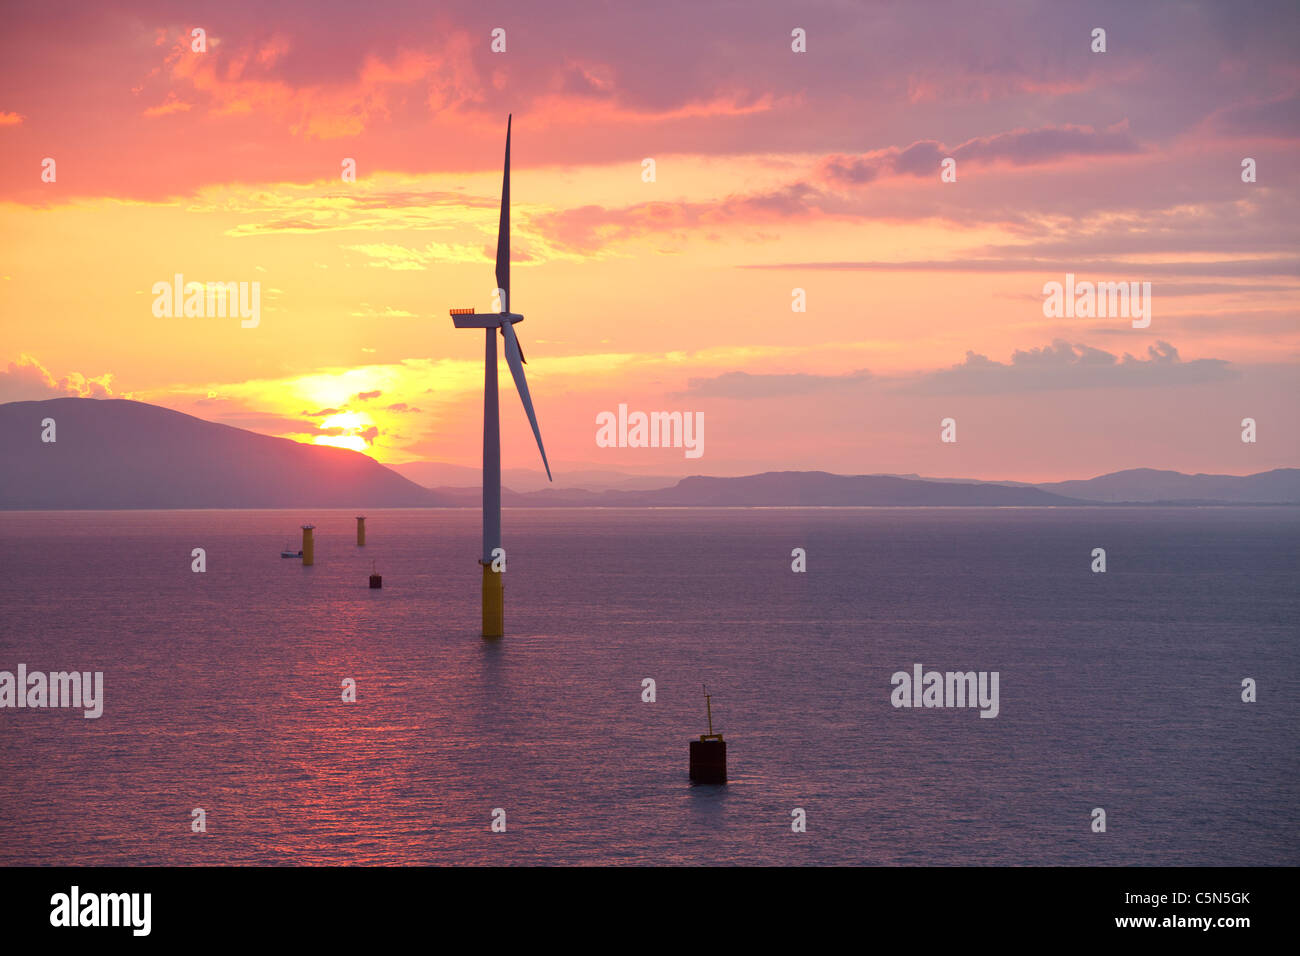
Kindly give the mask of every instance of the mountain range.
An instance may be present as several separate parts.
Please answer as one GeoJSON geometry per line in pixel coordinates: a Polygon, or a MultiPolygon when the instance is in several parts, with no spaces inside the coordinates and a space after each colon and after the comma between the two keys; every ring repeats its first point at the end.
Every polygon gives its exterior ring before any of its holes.
{"type": "MultiPolygon", "coordinates": [[[[0,404],[0,510],[115,509],[477,507],[480,501],[478,469],[429,462],[397,466],[405,475],[355,451],[267,436],[133,400],[58,399],[0,404]],[[54,441],[44,441],[46,419],[54,419],[54,441]],[[424,483],[449,481],[456,484],[426,487],[424,483]]],[[[503,505],[520,507],[865,506],[1074,506],[1104,504],[1300,504],[1300,468],[1284,468],[1247,476],[1206,475],[1138,468],[1081,480],[1034,484],[890,475],[839,475],[818,471],[771,472],[740,477],[693,476],[677,480],[594,470],[584,471],[591,487],[573,486],[583,478],[571,475],[568,486],[538,488],[529,471],[510,472],[526,490],[503,489],[503,505]]]]}

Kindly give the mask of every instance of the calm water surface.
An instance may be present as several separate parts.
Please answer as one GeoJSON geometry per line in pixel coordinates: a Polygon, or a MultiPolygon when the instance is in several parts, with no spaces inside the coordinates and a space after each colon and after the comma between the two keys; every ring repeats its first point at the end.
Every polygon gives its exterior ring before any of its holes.
{"type": "Polygon", "coordinates": [[[1300,861],[1300,763],[1297,759],[1300,509],[968,509],[506,510],[507,638],[480,640],[477,511],[370,511],[367,547],[355,547],[353,511],[0,513],[0,669],[104,671],[106,701],[98,721],[73,710],[0,710],[0,864],[509,864],[513,863],[990,864],[1295,864],[1300,861]],[[928,669],[1000,672],[1000,717],[980,720],[977,710],[891,708],[890,676],[919,662],[928,669]],[[703,682],[729,746],[731,784],[692,787],[686,777],[687,739],[704,731],[703,682]],[[316,523],[316,566],[278,557],[306,520],[316,523]],[[1106,808],[1108,833],[1090,833],[1091,808],[1106,808]],[[1241,678],[1259,681],[1258,703],[1241,703],[1241,678]],[[191,808],[207,810],[208,833],[190,833],[191,808]],[[1093,547],[1107,549],[1107,574],[1089,572],[1093,547]],[[793,547],[807,549],[808,573],[790,572],[793,547]],[[193,547],[206,548],[207,573],[190,572],[193,547]],[[792,808],[807,810],[808,832],[791,833],[792,808]],[[358,703],[342,703],[340,681],[356,679],[358,703]],[[493,808],[506,810],[507,833],[489,832],[493,808]],[[657,681],[657,702],[640,701],[644,677],[657,681]],[[385,579],[382,591],[367,589],[372,559],[385,579]]]}

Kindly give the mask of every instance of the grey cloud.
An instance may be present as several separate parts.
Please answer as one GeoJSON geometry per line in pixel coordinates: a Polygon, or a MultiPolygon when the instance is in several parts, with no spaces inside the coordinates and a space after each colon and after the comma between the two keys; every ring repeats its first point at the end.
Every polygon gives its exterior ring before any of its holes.
{"type": "Polygon", "coordinates": [[[1058,339],[1048,346],[1015,351],[1009,363],[999,362],[969,350],[964,361],[950,368],[929,373],[906,385],[904,390],[927,394],[988,394],[1067,389],[1164,386],[1198,384],[1234,378],[1239,375],[1226,360],[1212,359],[1182,360],[1175,347],[1164,341],[1148,347],[1144,359],[1125,353],[1121,356],[1081,344],[1077,345],[1058,339]]]}
{"type": "Polygon", "coordinates": [[[1003,162],[1018,166],[1041,164],[1072,157],[1129,155],[1140,152],[1140,147],[1126,128],[1118,127],[1099,131],[1086,127],[1061,126],[1018,130],[970,139],[950,149],[933,140],[918,141],[902,149],[896,147],[855,157],[831,156],[822,162],[821,171],[824,178],[835,185],[857,186],[872,182],[883,173],[921,177],[937,177],[942,159],[952,157],[961,165],[966,162],[1003,162]]]}
{"type": "Polygon", "coordinates": [[[691,378],[685,391],[676,393],[674,397],[760,398],[798,395],[862,384],[872,381],[873,375],[866,369],[839,375],[820,375],[804,373],[750,373],[742,371],[727,372],[713,377],[691,378]]]}
{"type": "Polygon", "coordinates": [[[1300,259],[1275,257],[1263,259],[1186,262],[1143,262],[1119,260],[1051,260],[1028,258],[1005,258],[896,261],[837,261],[749,264],[740,268],[772,270],[798,270],[1005,273],[1018,272],[1063,274],[1067,272],[1075,273],[1078,279],[1122,277],[1129,278],[1162,275],[1231,277],[1244,276],[1300,276],[1300,259]]]}
{"type": "Polygon", "coordinates": [[[1262,102],[1230,106],[1220,111],[1212,121],[1215,127],[1228,134],[1268,138],[1295,139],[1300,133],[1300,94],[1293,94],[1285,97],[1262,102]]]}

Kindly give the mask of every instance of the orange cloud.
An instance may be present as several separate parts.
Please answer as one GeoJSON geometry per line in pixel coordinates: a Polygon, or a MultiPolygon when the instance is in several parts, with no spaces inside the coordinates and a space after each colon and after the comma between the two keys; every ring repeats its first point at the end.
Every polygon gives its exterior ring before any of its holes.
{"type": "Polygon", "coordinates": [[[167,115],[172,113],[188,111],[194,105],[179,100],[174,92],[169,93],[166,100],[161,104],[145,109],[143,115],[150,117],[167,115]]]}
{"type": "Polygon", "coordinates": [[[112,387],[113,373],[106,373],[92,378],[74,371],[57,378],[34,357],[25,353],[20,355],[16,362],[9,362],[7,368],[0,372],[0,402],[36,400],[67,396],[93,398],[130,397],[130,393],[114,394],[112,387]]]}

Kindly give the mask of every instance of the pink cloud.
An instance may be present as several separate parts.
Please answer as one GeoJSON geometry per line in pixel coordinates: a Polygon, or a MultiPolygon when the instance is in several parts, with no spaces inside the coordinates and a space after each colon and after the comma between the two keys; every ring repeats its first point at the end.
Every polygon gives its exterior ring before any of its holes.
{"type": "Polygon", "coordinates": [[[924,5],[820,5],[809,21],[809,53],[791,53],[786,7],[759,0],[739,20],[726,5],[699,5],[685,27],[671,12],[615,7],[595,19],[581,4],[563,3],[511,12],[508,54],[490,53],[487,21],[477,0],[449,0],[432,13],[419,7],[394,9],[359,28],[348,8],[229,1],[207,16],[208,52],[191,53],[188,29],[147,4],[130,16],[115,5],[85,5],[70,16],[32,10],[0,37],[8,116],[22,117],[0,161],[2,195],[43,204],[52,194],[29,174],[31,155],[53,155],[79,174],[61,179],[58,194],[153,198],[188,194],[209,183],[311,182],[337,170],[340,147],[364,147],[365,169],[417,173],[495,168],[499,163],[498,129],[506,112],[514,112],[519,139],[517,166],[614,163],[656,154],[765,156],[796,152],[844,157],[845,176],[915,175],[948,142],[971,162],[1057,165],[1068,197],[1088,171],[1064,169],[1069,159],[1122,153],[1025,138],[1014,144],[987,137],[986,130],[1036,131],[1090,129],[1096,142],[1128,116],[1147,150],[1205,144],[1188,140],[1214,114],[1243,135],[1287,137],[1296,80],[1288,41],[1297,22],[1293,6],[1278,5],[1238,19],[1204,16],[1194,7],[1172,9],[1157,23],[1133,7],[1111,11],[1112,51],[1101,57],[1087,52],[1087,22],[1058,4],[1027,1],[1016,18],[991,17],[957,4],[938,17],[924,5]],[[1251,51],[1242,70],[1215,70],[1243,50],[1251,51]],[[63,56],[69,31],[81,38],[76,59],[63,56]],[[890,143],[913,144],[907,157],[888,152],[890,143]],[[60,63],[58,74],[38,82],[47,63],[60,63]],[[173,159],[160,171],[157,156],[173,159]]]}

